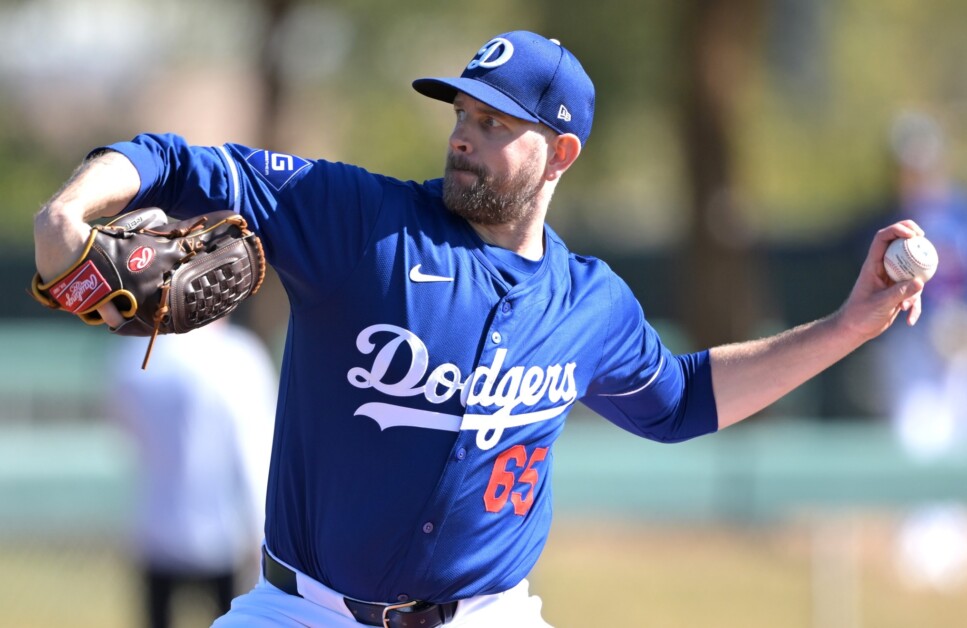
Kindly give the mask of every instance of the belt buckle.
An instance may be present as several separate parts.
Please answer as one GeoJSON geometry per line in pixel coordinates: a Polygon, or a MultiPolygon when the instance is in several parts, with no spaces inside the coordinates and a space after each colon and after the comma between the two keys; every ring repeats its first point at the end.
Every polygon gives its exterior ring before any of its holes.
{"type": "Polygon", "coordinates": [[[418,600],[414,600],[408,602],[397,604],[390,604],[383,607],[382,615],[383,628],[390,628],[388,613],[392,611],[414,606],[418,604],[418,600]]]}

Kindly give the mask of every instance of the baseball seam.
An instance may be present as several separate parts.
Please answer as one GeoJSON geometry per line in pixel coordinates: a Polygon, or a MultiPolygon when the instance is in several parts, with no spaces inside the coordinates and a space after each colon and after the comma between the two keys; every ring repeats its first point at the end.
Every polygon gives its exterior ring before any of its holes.
{"type": "Polygon", "coordinates": [[[885,264],[888,268],[894,272],[892,274],[899,278],[905,276],[907,273],[898,265],[891,259],[886,259],[885,264]]]}
{"type": "Polygon", "coordinates": [[[909,246],[909,240],[906,240],[903,245],[903,249],[907,256],[910,261],[926,271],[928,269],[928,265],[924,262],[917,258],[913,253],[909,246]]]}

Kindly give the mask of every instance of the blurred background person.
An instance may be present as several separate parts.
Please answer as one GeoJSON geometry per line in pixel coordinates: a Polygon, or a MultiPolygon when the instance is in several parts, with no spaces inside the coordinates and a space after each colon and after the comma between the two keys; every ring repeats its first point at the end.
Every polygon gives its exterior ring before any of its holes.
{"type": "MultiPolygon", "coordinates": [[[[923,294],[924,314],[916,327],[897,325],[884,335],[884,342],[876,347],[880,398],[886,404],[882,412],[889,417],[903,450],[915,461],[931,463],[967,444],[967,192],[951,173],[946,135],[938,120],[923,112],[909,111],[898,115],[891,129],[890,144],[895,170],[895,215],[915,219],[937,248],[940,261],[937,273],[923,294]]],[[[898,566],[904,579],[912,585],[945,590],[961,585],[967,577],[967,508],[953,501],[916,507],[900,526],[897,549],[898,566]]]]}
{"type": "Polygon", "coordinates": [[[178,592],[193,590],[211,598],[211,619],[228,611],[236,592],[249,589],[258,577],[258,551],[264,527],[264,505],[277,391],[277,375],[271,356],[259,338],[252,332],[223,318],[187,334],[158,337],[145,372],[140,367],[147,345],[145,338],[119,338],[119,349],[110,361],[114,370],[110,383],[115,403],[108,412],[131,436],[140,467],[134,495],[137,500],[132,538],[134,555],[143,575],[145,626],[162,628],[172,625],[178,609],[178,592]],[[212,359],[235,368],[214,368],[212,359]]]}

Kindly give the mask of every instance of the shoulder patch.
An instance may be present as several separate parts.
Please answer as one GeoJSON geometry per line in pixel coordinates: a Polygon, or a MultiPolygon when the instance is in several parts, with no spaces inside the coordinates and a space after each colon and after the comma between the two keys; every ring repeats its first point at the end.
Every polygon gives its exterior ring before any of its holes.
{"type": "Polygon", "coordinates": [[[256,150],[245,159],[263,179],[278,191],[282,190],[296,174],[309,166],[310,162],[297,156],[263,150],[256,150]]]}

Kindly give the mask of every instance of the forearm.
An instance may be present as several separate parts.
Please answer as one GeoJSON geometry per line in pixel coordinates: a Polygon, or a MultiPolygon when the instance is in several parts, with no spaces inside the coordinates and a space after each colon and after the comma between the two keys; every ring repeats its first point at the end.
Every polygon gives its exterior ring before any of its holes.
{"type": "Polygon", "coordinates": [[[714,348],[710,353],[713,388],[718,412],[720,429],[737,422],[761,410],[888,329],[902,312],[907,312],[907,324],[915,324],[921,312],[920,296],[924,283],[918,279],[895,283],[888,280],[883,265],[883,257],[889,243],[896,239],[923,235],[923,231],[913,221],[902,221],[877,231],[854,287],[843,306],[830,316],[765,339],[714,348]]]}
{"type": "Polygon", "coordinates": [[[768,338],[718,347],[710,350],[712,380],[719,420],[719,430],[740,421],[763,409],[835,363],[863,344],[865,338],[851,330],[839,313],[792,329],[768,338]]]}
{"type": "Polygon", "coordinates": [[[124,209],[138,193],[140,186],[140,177],[134,166],[125,156],[113,151],[106,151],[84,162],[61,189],[49,200],[35,217],[34,226],[35,260],[38,272],[44,280],[49,281],[71,266],[76,260],[85,243],[90,230],[88,223],[99,218],[115,215],[124,209]]]}

